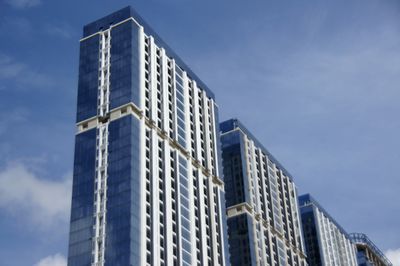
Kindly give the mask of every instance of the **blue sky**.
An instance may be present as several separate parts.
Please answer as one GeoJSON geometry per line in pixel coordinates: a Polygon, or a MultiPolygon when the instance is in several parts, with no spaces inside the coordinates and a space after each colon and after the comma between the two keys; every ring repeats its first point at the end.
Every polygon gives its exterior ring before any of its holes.
{"type": "Polygon", "coordinates": [[[237,117],[251,130],[293,175],[301,193],[310,192],[348,232],[364,232],[385,252],[400,264],[400,140],[400,88],[400,1],[315,1],[177,1],[93,1],[0,0],[0,265],[65,265],[72,170],[79,41],[83,25],[127,5],[131,4],[215,93],[220,109],[222,119],[237,117]]]}

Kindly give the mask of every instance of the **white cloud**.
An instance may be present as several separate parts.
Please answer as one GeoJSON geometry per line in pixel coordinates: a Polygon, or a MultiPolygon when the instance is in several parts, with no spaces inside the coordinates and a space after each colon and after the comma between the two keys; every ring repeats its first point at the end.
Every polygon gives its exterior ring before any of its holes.
{"type": "Polygon", "coordinates": [[[37,71],[31,67],[8,56],[0,53],[0,80],[12,80],[17,83],[21,87],[31,87],[31,86],[39,88],[48,87],[54,84],[53,80],[49,77],[37,71]]]}
{"type": "Polygon", "coordinates": [[[59,254],[54,254],[56,255],[49,256],[40,260],[38,263],[34,264],[34,266],[66,266],[67,264],[66,258],[63,255],[59,254]]]}
{"type": "Polygon", "coordinates": [[[385,254],[388,259],[393,263],[393,266],[400,266],[400,248],[398,249],[393,250],[391,249],[387,250],[385,254]]]}
{"type": "Polygon", "coordinates": [[[69,216],[71,196],[71,178],[64,178],[60,180],[51,180],[39,178],[31,169],[20,162],[16,162],[7,165],[4,169],[0,171],[0,207],[16,216],[24,215],[24,218],[28,218],[37,226],[48,229],[52,228],[60,223],[65,224],[69,216]]]}
{"type": "Polygon", "coordinates": [[[5,0],[6,3],[15,8],[19,8],[20,9],[32,7],[36,6],[41,4],[41,0],[5,0]]]}

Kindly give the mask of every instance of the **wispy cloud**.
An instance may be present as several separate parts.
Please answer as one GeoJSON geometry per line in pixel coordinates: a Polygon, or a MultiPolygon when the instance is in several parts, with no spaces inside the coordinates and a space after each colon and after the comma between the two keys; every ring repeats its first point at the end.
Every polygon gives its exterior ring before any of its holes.
{"type": "Polygon", "coordinates": [[[41,72],[37,70],[32,66],[26,64],[22,62],[18,61],[13,58],[3,54],[0,54],[0,80],[11,80],[22,87],[22,86],[29,87],[33,87],[38,88],[49,87],[54,84],[53,79],[41,72]]]}
{"type": "Polygon", "coordinates": [[[31,20],[26,17],[16,16],[5,16],[2,18],[0,18],[0,30],[4,32],[8,37],[21,39],[28,40],[32,41],[31,38],[55,37],[63,39],[68,39],[73,38],[76,32],[74,28],[66,21],[46,22],[42,24],[37,21],[31,20]],[[9,29],[13,29],[12,33],[9,29]]]}
{"type": "Polygon", "coordinates": [[[66,258],[63,255],[59,254],[54,254],[56,255],[49,256],[40,260],[40,261],[33,265],[36,266],[66,266],[67,264],[66,258]]]}
{"type": "Polygon", "coordinates": [[[389,260],[393,263],[393,266],[400,266],[400,248],[395,250],[389,249],[389,250],[385,252],[385,254],[389,260]]]}
{"type": "Polygon", "coordinates": [[[54,24],[50,24],[45,27],[44,31],[48,34],[53,36],[60,37],[64,39],[70,39],[72,36],[74,32],[74,31],[71,26],[65,23],[58,25],[54,24]]]}
{"type": "Polygon", "coordinates": [[[6,3],[15,8],[20,9],[28,8],[40,5],[43,2],[40,0],[5,0],[5,4],[6,3]]]}
{"type": "Polygon", "coordinates": [[[10,29],[13,29],[12,35],[22,36],[26,36],[30,35],[33,31],[33,27],[31,21],[24,17],[16,16],[4,16],[0,21],[0,25],[1,29],[5,34],[9,33],[10,29]]]}
{"type": "Polygon", "coordinates": [[[71,186],[71,179],[70,175],[66,177],[53,180],[43,179],[36,175],[29,167],[24,165],[20,162],[8,163],[5,168],[0,171],[0,208],[1,208],[18,217],[23,217],[30,220],[42,229],[50,229],[60,223],[65,223],[68,218],[70,208],[71,186]]]}
{"type": "Polygon", "coordinates": [[[1,120],[0,127],[0,136],[6,132],[10,127],[18,123],[25,122],[28,116],[28,112],[26,109],[20,108],[16,108],[16,109],[8,111],[1,110],[0,117],[0,122],[1,120]]]}
{"type": "MultiPolygon", "coordinates": [[[[400,56],[398,52],[400,31],[397,21],[398,9],[372,8],[366,13],[359,10],[368,7],[358,5],[345,15],[345,7],[341,5],[336,13],[330,7],[323,13],[313,11],[314,17],[304,12],[289,13],[294,16],[287,21],[282,19],[261,25],[259,17],[250,20],[243,26],[240,18],[235,21],[235,30],[241,33],[236,35],[231,32],[215,37],[217,43],[223,41],[228,45],[223,49],[196,47],[201,53],[194,53],[190,55],[197,66],[199,76],[208,77],[206,81],[215,92],[223,119],[237,115],[295,176],[295,181],[301,190],[316,193],[332,213],[346,228],[368,232],[377,236],[377,243],[388,246],[398,246],[398,228],[399,214],[382,226],[375,226],[383,222],[378,218],[398,212],[397,196],[394,187],[398,186],[397,165],[395,161],[398,156],[397,140],[399,121],[396,117],[399,111],[400,56]],[[370,218],[371,204],[386,208],[377,208],[379,215],[370,218]],[[369,195],[376,195],[377,200],[367,204],[369,195]],[[335,191],[334,196],[323,194],[327,189],[335,191]],[[376,160],[377,156],[385,159],[376,160]]],[[[266,11],[261,17],[269,17],[271,12],[266,11]]],[[[314,0],[308,4],[315,7],[314,0]]]]}

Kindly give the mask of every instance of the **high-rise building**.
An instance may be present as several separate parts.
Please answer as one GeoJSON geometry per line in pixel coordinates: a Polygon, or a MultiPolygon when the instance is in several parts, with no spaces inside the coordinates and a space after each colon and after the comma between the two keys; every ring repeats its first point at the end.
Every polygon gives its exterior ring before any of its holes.
{"type": "Polygon", "coordinates": [[[299,203],[304,236],[307,256],[309,265],[312,266],[357,266],[356,255],[355,248],[352,243],[350,237],[346,232],[328,213],[315,199],[308,194],[306,194],[299,197],[299,203]]]}
{"type": "Polygon", "coordinates": [[[221,177],[218,112],[213,93],[207,87],[160,38],[132,8],[127,7],[85,26],[80,44],[78,99],[76,120],[77,126],[75,149],[72,204],[68,258],[68,266],[94,265],[107,265],[226,265],[230,262],[227,258],[224,183],[221,177]]]}
{"type": "Polygon", "coordinates": [[[221,123],[221,138],[227,212],[230,257],[231,265],[239,266],[252,265],[278,265],[283,266],[306,265],[298,206],[296,187],[290,174],[246,128],[236,118],[221,123]]]}
{"type": "Polygon", "coordinates": [[[350,235],[351,239],[356,247],[357,251],[357,260],[359,266],[392,266],[392,264],[389,260],[383,253],[365,234],[359,233],[351,233],[350,235]]]}

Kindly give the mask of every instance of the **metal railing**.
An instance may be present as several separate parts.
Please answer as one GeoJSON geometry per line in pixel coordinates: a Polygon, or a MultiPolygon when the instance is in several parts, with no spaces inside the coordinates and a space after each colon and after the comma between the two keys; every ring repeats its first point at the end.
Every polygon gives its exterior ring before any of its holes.
{"type": "Polygon", "coordinates": [[[393,265],[389,260],[382,252],[365,234],[361,233],[351,233],[350,235],[351,239],[354,244],[363,244],[368,246],[371,251],[375,253],[387,266],[393,266],[393,265]]]}

